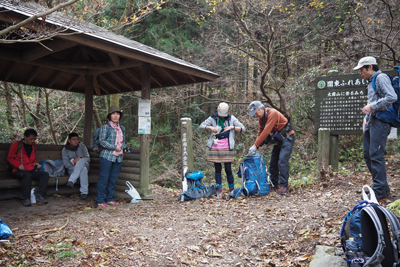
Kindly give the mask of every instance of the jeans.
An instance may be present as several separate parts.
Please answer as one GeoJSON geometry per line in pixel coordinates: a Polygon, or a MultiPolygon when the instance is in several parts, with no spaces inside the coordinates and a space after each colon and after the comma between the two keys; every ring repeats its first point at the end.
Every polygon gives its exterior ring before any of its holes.
{"type": "Polygon", "coordinates": [[[49,174],[46,172],[35,169],[30,171],[18,170],[13,173],[13,176],[22,180],[22,190],[23,200],[30,199],[30,196],[32,180],[39,180],[39,187],[36,193],[44,197],[46,194],[47,187],[49,178],[49,174]]]}
{"type": "Polygon", "coordinates": [[[273,148],[271,155],[269,170],[271,174],[271,181],[274,186],[277,186],[279,183],[279,186],[288,187],[289,169],[290,169],[289,160],[292,153],[293,148],[295,140],[295,134],[290,136],[292,140],[290,140],[286,137],[281,144],[276,144],[273,148]]]}
{"type": "Polygon", "coordinates": [[[122,162],[113,162],[101,157],[100,158],[100,172],[99,179],[97,185],[96,203],[101,203],[113,201],[115,190],[116,183],[122,166],[122,162]]]}
{"type": "Polygon", "coordinates": [[[80,190],[81,194],[88,194],[88,186],[89,184],[88,179],[89,163],[84,159],[80,159],[74,166],[68,169],[68,173],[70,174],[68,181],[75,183],[79,177],[80,180],[80,190]]]}
{"type": "Polygon", "coordinates": [[[390,125],[386,123],[379,120],[373,116],[371,116],[369,121],[366,126],[363,135],[363,152],[364,158],[369,170],[372,175],[373,181],[373,189],[377,199],[383,199],[387,196],[386,192],[389,191],[389,187],[387,183],[387,180],[384,155],[386,146],[387,137],[389,134],[391,129],[390,125]]]}

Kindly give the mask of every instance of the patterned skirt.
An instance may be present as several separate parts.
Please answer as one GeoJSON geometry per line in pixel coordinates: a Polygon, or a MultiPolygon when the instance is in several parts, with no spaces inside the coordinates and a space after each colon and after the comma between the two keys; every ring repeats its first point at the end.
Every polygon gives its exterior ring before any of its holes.
{"type": "Polygon", "coordinates": [[[222,163],[233,162],[234,160],[234,152],[228,148],[222,149],[212,149],[214,148],[210,149],[208,156],[208,161],[211,162],[218,163],[222,163]]]}

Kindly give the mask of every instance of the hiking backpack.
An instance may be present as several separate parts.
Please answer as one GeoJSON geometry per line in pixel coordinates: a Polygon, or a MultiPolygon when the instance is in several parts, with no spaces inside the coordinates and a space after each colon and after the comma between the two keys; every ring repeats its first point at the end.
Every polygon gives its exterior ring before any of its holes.
{"type": "Polygon", "coordinates": [[[58,191],[58,180],[60,176],[64,176],[65,174],[65,167],[63,163],[62,159],[55,160],[45,159],[39,163],[42,167],[38,169],[49,173],[49,177],[52,177],[56,179],[56,191],[58,191]]]}
{"type": "Polygon", "coordinates": [[[352,267],[373,267],[371,266],[387,267],[400,266],[399,256],[400,254],[399,248],[400,236],[400,225],[394,214],[384,207],[380,206],[377,202],[373,190],[368,186],[363,186],[363,193],[364,199],[351,210],[345,217],[341,228],[340,235],[341,245],[347,262],[347,266],[352,267]],[[390,225],[391,233],[390,233],[387,221],[390,225]]]}
{"type": "MultiPolygon", "coordinates": [[[[398,76],[397,76],[393,78],[388,75],[391,81],[394,90],[397,96],[397,100],[393,103],[392,104],[388,111],[377,111],[375,114],[376,118],[380,120],[390,124],[392,128],[393,127],[399,128],[400,126],[400,89],[399,82],[400,70],[400,66],[396,66],[394,67],[398,72],[398,76]]],[[[375,92],[377,90],[375,80],[378,75],[379,74],[374,74],[372,81],[372,85],[375,92]]]]}
{"type": "Polygon", "coordinates": [[[204,174],[200,171],[187,171],[184,176],[183,179],[183,184],[185,184],[183,187],[183,192],[180,194],[179,199],[181,202],[202,198],[208,198],[212,196],[212,195],[216,193],[216,185],[213,185],[209,186],[203,183],[202,179],[204,178],[204,174]]]}
{"type": "Polygon", "coordinates": [[[258,150],[252,150],[245,158],[240,164],[239,170],[237,174],[242,180],[242,188],[236,189],[229,193],[227,198],[231,197],[236,198],[243,196],[259,195],[259,196],[263,195],[268,194],[270,190],[269,183],[269,178],[268,173],[266,169],[265,162],[264,158],[258,150]]]}
{"type": "MultiPolygon", "coordinates": [[[[91,147],[95,152],[99,153],[104,149],[101,145],[99,141],[99,139],[100,131],[102,127],[98,128],[97,128],[93,134],[92,142],[92,146],[91,147]]],[[[112,127],[109,123],[106,123],[107,127],[108,125],[107,129],[106,140],[110,136],[112,127]]],[[[124,135],[125,133],[125,129],[121,124],[120,126],[123,133],[124,135]]]]}

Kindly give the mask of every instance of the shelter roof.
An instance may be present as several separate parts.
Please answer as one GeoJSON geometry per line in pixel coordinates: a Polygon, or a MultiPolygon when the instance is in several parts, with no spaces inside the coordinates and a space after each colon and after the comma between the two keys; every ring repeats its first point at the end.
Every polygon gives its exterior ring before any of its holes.
{"type": "MultiPolygon", "coordinates": [[[[94,76],[94,95],[104,95],[135,91],[140,91],[142,87],[142,69],[144,63],[149,63],[151,67],[151,89],[212,81],[218,79],[219,75],[193,64],[170,55],[87,22],[71,17],[59,12],[55,12],[43,17],[37,18],[32,22],[5,36],[0,36],[0,80],[4,81],[79,93],[85,93],[85,75],[94,76]]],[[[12,0],[3,0],[0,4],[0,30],[45,11],[45,8],[35,3],[12,0]]]]}

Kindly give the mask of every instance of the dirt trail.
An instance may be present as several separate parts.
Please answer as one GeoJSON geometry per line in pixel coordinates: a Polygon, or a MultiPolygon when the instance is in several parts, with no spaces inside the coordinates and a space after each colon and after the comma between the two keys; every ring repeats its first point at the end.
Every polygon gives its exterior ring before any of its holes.
{"type": "MultiPolygon", "coordinates": [[[[318,244],[334,246],[339,240],[339,231],[344,216],[360,199],[362,185],[371,181],[366,172],[343,176],[333,175],[327,180],[301,189],[293,190],[286,196],[280,196],[273,192],[266,196],[231,200],[218,200],[214,197],[189,202],[179,203],[178,198],[180,191],[153,186],[154,200],[135,204],[125,203],[117,207],[95,208],[93,200],[80,201],[77,195],[56,197],[48,196],[49,204],[43,206],[23,207],[20,200],[1,201],[0,218],[10,226],[16,236],[12,243],[0,247],[0,266],[24,264],[42,266],[235,266],[307,266],[318,244]],[[31,236],[17,237],[32,232],[31,236]],[[57,230],[66,224],[69,216],[69,221],[65,228],[57,230]]],[[[397,171],[389,171],[388,178],[392,190],[391,201],[398,199],[399,184],[397,171]]]]}

